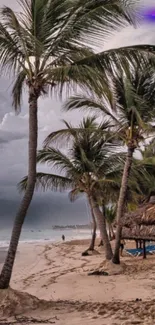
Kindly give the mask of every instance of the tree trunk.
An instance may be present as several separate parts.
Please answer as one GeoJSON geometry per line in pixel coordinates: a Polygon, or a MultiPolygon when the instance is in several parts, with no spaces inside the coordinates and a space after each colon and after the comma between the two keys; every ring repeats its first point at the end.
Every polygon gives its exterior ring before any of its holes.
{"type": "Polygon", "coordinates": [[[116,264],[120,264],[120,243],[122,231],[122,227],[121,222],[123,216],[125,204],[126,194],[127,196],[128,180],[132,163],[132,159],[134,150],[134,148],[132,148],[128,147],[128,151],[126,157],[121,184],[117,208],[116,219],[117,223],[116,236],[114,254],[112,260],[113,263],[116,264]]]}
{"type": "Polygon", "coordinates": [[[91,250],[89,251],[93,251],[95,246],[96,232],[97,227],[96,222],[96,221],[93,209],[91,202],[91,200],[88,195],[88,200],[91,212],[93,227],[92,236],[89,248],[88,247],[88,251],[91,250]]]}
{"type": "Polygon", "coordinates": [[[143,240],[143,259],[146,259],[146,251],[145,240],[143,240]]]}
{"type": "Polygon", "coordinates": [[[111,226],[112,239],[115,239],[115,234],[112,223],[111,226]]]}
{"type": "Polygon", "coordinates": [[[109,224],[109,237],[110,241],[114,239],[115,237],[115,236],[112,224],[109,224]]]}
{"type": "Polygon", "coordinates": [[[96,234],[96,229],[97,227],[95,217],[95,216],[92,208],[91,211],[92,209],[91,213],[92,215],[93,227],[92,236],[89,248],[88,249],[88,250],[93,251],[95,246],[96,234]]]}
{"type": "Polygon", "coordinates": [[[99,243],[98,247],[104,246],[102,238],[99,243]]]}
{"type": "Polygon", "coordinates": [[[103,241],[105,249],[105,255],[107,260],[111,260],[113,255],[111,245],[109,240],[107,231],[106,226],[106,221],[105,217],[100,210],[98,205],[96,201],[95,201],[93,197],[91,197],[91,200],[93,208],[94,213],[96,217],[98,226],[100,231],[101,237],[101,238],[103,241]]]}
{"type": "Polygon", "coordinates": [[[0,277],[0,289],[7,289],[9,286],[15,259],[19,240],[21,232],[25,217],[31,202],[33,195],[35,186],[36,176],[36,166],[37,144],[37,133],[38,129],[37,112],[37,104],[39,95],[35,93],[34,89],[30,85],[29,90],[29,146],[28,169],[28,178],[27,185],[24,196],[22,200],[18,211],[15,219],[11,238],[9,247],[5,262],[3,266],[2,271],[0,277]]]}
{"type": "Polygon", "coordinates": [[[104,208],[102,208],[102,214],[105,216],[106,228],[109,240],[110,242],[111,238],[111,234],[110,225],[107,221],[107,218],[106,217],[104,208]]]}

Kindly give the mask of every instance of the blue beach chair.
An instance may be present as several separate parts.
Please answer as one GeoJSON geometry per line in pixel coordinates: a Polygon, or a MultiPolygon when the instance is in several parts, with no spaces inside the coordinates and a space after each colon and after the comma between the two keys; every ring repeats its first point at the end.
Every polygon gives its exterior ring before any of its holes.
{"type": "Polygon", "coordinates": [[[155,254],[155,245],[148,245],[150,246],[146,246],[146,252],[149,252],[151,254],[155,254]]]}
{"type": "Polygon", "coordinates": [[[142,254],[143,250],[144,249],[138,248],[140,249],[127,249],[125,250],[129,255],[134,256],[140,256],[142,254]]]}
{"type": "MultiPolygon", "coordinates": [[[[124,250],[130,255],[133,256],[138,256],[142,255],[143,251],[144,250],[140,248],[138,249],[128,249],[124,250]]],[[[146,253],[153,254],[155,254],[155,245],[148,245],[150,246],[146,246],[146,253]]]]}

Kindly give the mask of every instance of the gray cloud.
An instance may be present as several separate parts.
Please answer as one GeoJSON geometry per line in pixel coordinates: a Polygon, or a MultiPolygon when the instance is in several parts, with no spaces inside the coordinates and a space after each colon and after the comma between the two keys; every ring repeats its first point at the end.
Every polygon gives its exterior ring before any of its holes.
{"type": "MultiPolygon", "coordinates": [[[[25,93],[23,100],[22,111],[19,116],[15,116],[11,105],[12,101],[11,96],[11,88],[10,81],[5,78],[0,78],[0,150],[1,154],[0,165],[0,226],[11,225],[19,204],[21,198],[18,193],[16,186],[20,179],[27,174],[27,157],[28,135],[28,111],[27,96],[25,93]]],[[[65,223],[83,222],[87,222],[88,219],[84,200],[78,201],[74,204],[69,203],[67,194],[51,193],[39,193],[38,191],[35,195],[25,223],[29,225],[36,223],[40,224],[45,220],[49,225],[50,222],[57,223],[65,223]]],[[[46,135],[62,126],[61,120],[64,118],[77,124],[84,114],[76,111],[68,114],[61,111],[61,104],[58,100],[49,98],[39,100],[39,147],[40,147],[46,135]]],[[[136,29],[129,27],[121,31],[107,41],[103,48],[106,49],[125,45],[149,43],[155,44],[155,25],[143,25],[136,29]]],[[[12,7],[18,10],[18,5],[16,0],[0,0],[0,7],[4,4],[12,7]]],[[[152,3],[146,0],[142,2],[148,5],[152,3]]],[[[47,168],[42,167],[42,171],[47,170],[47,168]]]]}
{"type": "Polygon", "coordinates": [[[5,143],[11,142],[16,140],[20,140],[24,138],[26,138],[26,134],[25,133],[21,134],[23,133],[19,133],[13,134],[12,132],[6,131],[1,130],[0,135],[0,144],[5,143]]]}

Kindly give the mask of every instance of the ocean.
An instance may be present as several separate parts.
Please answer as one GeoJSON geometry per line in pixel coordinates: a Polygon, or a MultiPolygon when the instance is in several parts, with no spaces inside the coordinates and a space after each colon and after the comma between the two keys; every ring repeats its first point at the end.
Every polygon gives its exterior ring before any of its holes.
{"type": "MultiPolygon", "coordinates": [[[[51,229],[29,229],[23,228],[21,235],[20,240],[21,243],[42,242],[47,241],[54,242],[58,242],[62,241],[62,235],[65,235],[65,240],[68,241],[75,239],[87,239],[91,238],[91,230],[89,229],[57,229],[59,230],[51,229]]],[[[0,247],[8,247],[11,235],[11,229],[1,229],[0,232],[0,247]]]]}

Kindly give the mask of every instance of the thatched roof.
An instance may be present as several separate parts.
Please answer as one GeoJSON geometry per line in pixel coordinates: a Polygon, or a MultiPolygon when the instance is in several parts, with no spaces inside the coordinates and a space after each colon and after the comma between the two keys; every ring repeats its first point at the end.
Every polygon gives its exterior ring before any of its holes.
{"type": "Polygon", "coordinates": [[[133,225],[140,225],[151,226],[155,225],[155,204],[151,203],[147,203],[147,204],[140,206],[136,211],[128,213],[125,214],[123,220],[123,226],[130,228],[132,224],[133,225]]]}
{"type": "Polygon", "coordinates": [[[155,226],[137,226],[139,225],[129,228],[123,227],[122,232],[122,237],[123,239],[136,240],[136,239],[139,240],[155,241],[155,226]]]}

